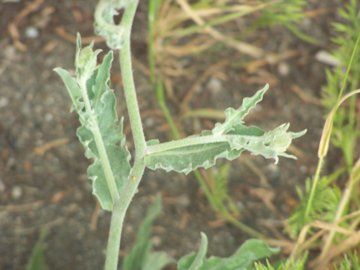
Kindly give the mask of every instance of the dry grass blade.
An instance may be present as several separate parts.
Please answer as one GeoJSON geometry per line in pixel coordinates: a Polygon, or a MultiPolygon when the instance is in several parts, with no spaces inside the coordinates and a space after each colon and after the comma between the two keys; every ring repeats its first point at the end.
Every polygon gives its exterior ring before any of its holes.
{"type": "Polygon", "coordinates": [[[171,55],[175,57],[181,57],[193,54],[197,54],[208,49],[212,46],[213,46],[215,42],[214,40],[209,40],[207,37],[201,36],[200,37],[194,38],[186,44],[181,46],[177,45],[168,45],[163,48],[163,52],[171,55]]]}
{"type": "Polygon", "coordinates": [[[328,254],[331,248],[331,245],[335,236],[335,234],[339,231],[335,229],[337,227],[350,200],[350,199],[355,183],[359,181],[360,177],[360,159],[359,159],[353,168],[346,187],[343,193],[343,195],[339,205],[333,222],[333,226],[334,226],[330,231],[328,236],[325,241],[324,247],[319,257],[319,261],[323,262],[327,262],[326,261],[329,255],[328,254]]]}
{"type": "Polygon", "coordinates": [[[222,42],[235,49],[243,53],[251,56],[256,58],[260,58],[264,55],[264,51],[257,47],[244,42],[237,41],[233,39],[222,34],[210,26],[205,26],[205,22],[202,17],[193,10],[186,0],[177,0],[177,2],[181,7],[186,14],[197,24],[204,27],[204,31],[210,35],[215,39],[222,42]]]}
{"type": "Polygon", "coordinates": [[[316,228],[318,228],[327,231],[334,231],[341,234],[346,235],[350,235],[354,233],[354,231],[350,230],[340,226],[337,224],[331,224],[320,221],[316,221],[313,223],[313,227],[316,228]]]}
{"type": "Polygon", "coordinates": [[[312,261],[310,265],[311,269],[320,270],[327,269],[326,266],[331,260],[343,254],[359,245],[360,241],[360,231],[358,231],[350,235],[343,241],[335,246],[332,247],[329,251],[324,258],[318,258],[313,261],[312,261]]]}

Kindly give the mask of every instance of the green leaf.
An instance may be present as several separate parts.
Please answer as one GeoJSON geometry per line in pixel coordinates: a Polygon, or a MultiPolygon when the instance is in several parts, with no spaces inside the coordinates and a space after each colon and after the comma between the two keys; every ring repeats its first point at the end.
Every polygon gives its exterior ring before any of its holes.
{"type": "Polygon", "coordinates": [[[166,265],[173,261],[166,253],[160,252],[151,252],[151,244],[150,239],[151,227],[156,217],[160,214],[161,208],[161,200],[160,196],[157,196],[155,202],[151,205],[141,226],[140,226],[136,241],[132,249],[130,254],[124,258],[123,266],[122,270],[160,270],[166,265]]]}
{"type": "Polygon", "coordinates": [[[146,257],[145,261],[142,266],[141,270],[160,270],[164,268],[167,265],[174,262],[174,261],[169,255],[164,252],[151,252],[146,257]]]}
{"type": "Polygon", "coordinates": [[[145,157],[145,162],[147,167],[154,170],[160,168],[169,171],[175,171],[187,174],[193,170],[201,167],[206,169],[215,165],[217,159],[222,158],[232,160],[240,156],[242,152],[246,150],[256,155],[261,155],[266,158],[274,159],[277,164],[279,156],[290,158],[296,158],[286,153],[287,148],[289,147],[293,139],[297,138],[303,135],[306,131],[296,133],[288,131],[289,124],[283,124],[273,130],[266,132],[257,127],[243,125],[242,119],[251,111],[262,98],[268,86],[260,90],[251,98],[245,98],[243,104],[238,110],[232,109],[226,109],[226,122],[216,124],[213,130],[203,132],[199,135],[192,136],[179,140],[163,143],[153,140],[148,142],[145,157]]]}
{"type": "Polygon", "coordinates": [[[197,254],[193,253],[189,254],[180,259],[178,263],[178,270],[189,270],[187,269],[196,270],[244,270],[253,269],[253,265],[255,261],[264,258],[268,257],[279,252],[279,248],[271,248],[264,242],[260,240],[252,239],[245,242],[234,254],[229,257],[225,258],[215,257],[205,258],[207,243],[206,237],[202,236],[202,240],[200,248],[197,254]]]}
{"type": "Polygon", "coordinates": [[[201,233],[201,241],[199,249],[197,253],[193,252],[185,256],[180,259],[177,266],[179,270],[196,270],[200,269],[203,265],[206,259],[207,248],[208,244],[207,236],[203,233],[201,233]]]}
{"type": "Polygon", "coordinates": [[[269,88],[270,87],[267,83],[261,90],[257,91],[255,95],[251,97],[244,98],[243,102],[240,108],[239,109],[229,108],[225,110],[225,118],[226,116],[225,122],[221,124],[217,123],[212,131],[213,134],[215,135],[228,133],[230,131],[236,126],[243,123],[244,118],[251,110],[255,108],[258,103],[262,100],[265,93],[269,88]]]}
{"type": "Polygon", "coordinates": [[[40,232],[40,236],[32,251],[31,256],[26,266],[26,270],[44,270],[48,269],[48,268],[45,262],[44,253],[43,243],[48,233],[47,229],[42,229],[40,232]]]}
{"type": "Polygon", "coordinates": [[[305,270],[307,259],[307,253],[305,253],[302,257],[295,260],[290,258],[279,262],[277,262],[273,265],[270,264],[268,260],[267,261],[265,266],[264,264],[257,262],[255,264],[255,269],[258,270],[305,270]]]}
{"type": "MultiPolygon", "coordinates": [[[[338,207],[341,196],[341,192],[338,187],[329,185],[331,182],[337,179],[340,175],[341,171],[337,171],[340,173],[336,173],[334,179],[330,179],[330,177],[326,176],[320,179],[318,184],[314,192],[313,202],[309,212],[307,214],[307,207],[310,196],[312,184],[312,180],[307,178],[305,185],[305,191],[298,190],[298,195],[300,198],[299,204],[292,214],[288,220],[288,228],[289,233],[292,238],[297,238],[300,232],[306,225],[311,223],[316,220],[321,220],[327,222],[331,222],[334,218],[334,216],[338,207]]],[[[311,234],[312,230],[310,229],[309,233],[311,234]]]]}
{"type": "Polygon", "coordinates": [[[76,111],[81,111],[83,106],[83,104],[80,100],[81,96],[81,91],[79,86],[77,83],[76,79],[71,76],[69,72],[61,68],[55,68],[54,70],[62,79],[65,85],[72,102],[73,106],[71,107],[76,111]]]}
{"type": "Polygon", "coordinates": [[[81,125],[77,131],[77,135],[85,150],[85,156],[93,161],[92,165],[88,167],[88,175],[93,183],[93,194],[97,197],[102,208],[111,211],[114,200],[119,197],[119,192],[123,187],[128,179],[130,172],[130,154],[126,147],[125,137],[123,134],[123,121],[118,119],[116,108],[116,99],[114,93],[108,86],[110,74],[110,68],[113,58],[112,51],[107,54],[100,65],[96,66],[96,61],[99,51],[93,51],[91,45],[82,49],[79,37],[77,43],[78,48],[76,61],[76,78],[72,77],[66,70],[59,68],[55,69],[64,82],[73,103],[73,106],[78,114],[81,125]]]}
{"type": "Polygon", "coordinates": [[[207,262],[203,267],[202,270],[208,269],[211,270],[220,269],[225,270],[252,269],[253,263],[257,260],[268,257],[279,252],[279,248],[272,248],[268,247],[264,241],[252,239],[245,242],[233,255],[228,258],[210,257],[207,262]]]}
{"type": "Polygon", "coordinates": [[[352,252],[344,255],[343,259],[335,264],[334,265],[334,269],[339,270],[360,270],[360,267],[359,258],[356,252],[352,252]]]}

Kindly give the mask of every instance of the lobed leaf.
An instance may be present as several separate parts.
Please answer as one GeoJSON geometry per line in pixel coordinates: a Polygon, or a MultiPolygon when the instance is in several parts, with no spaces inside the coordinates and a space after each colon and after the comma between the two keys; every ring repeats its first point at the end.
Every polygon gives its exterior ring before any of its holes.
{"type": "Polygon", "coordinates": [[[225,110],[225,118],[226,116],[225,122],[221,124],[219,123],[216,124],[214,129],[213,130],[213,134],[225,134],[232,130],[235,126],[243,123],[244,118],[251,110],[255,108],[258,103],[262,100],[265,93],[269,88],[269,84],[266,84],[261,90],[257,91],[255,95],[251,97],[244,98],[243,102],[239,109],[229,108],[225,110]]]}
{"type": "Polygon", "coordinates": [[[229,257],[225,258],[217,257],[213,256],[206,259],[207,241],[206,235],[202,234],[202,239],[200,247],[198,252],[189,254],[181,258],[178,263],[178,270],[189,270],[187,269],[196,270],[242,270],[253,269],[252,267],[255,261],[268,257],[279,252],[279,248],[272,248],[266,245],[266,243],[261,240],[252,239],[247,241],[242,245],[238,249],[234,254],[229,257]]]}
{"type": "MultiPolygon", "coordinates": [[[[225,142],[217,142],[215,143],[206,143],[208,144],[199,143],[194,145],[179,147],[175,147],[172,149],[152,153],[150,146],[148,150],[149,154],[145,156],[146,166],[152,170],[163,169],[166,171],[174,171],[187,174],[192,171],[200,167],[209,168],[213,166],[218,158],[227,158],[231,160],[237,157],[237,154],[240,155],[240,151],[231,151],[229,144],[225,142]]],[[[197,137],[200,139],[203,137],[197,137]]]]}
{"type": "Polygon", "coordinates": [[[60,68],[55,69],[64,82],[73,103],[73,107],[79,115],[81,125],[77,131],[77,135],[85,150],[85,156],[94,162],[90,165],[87,172],[89,177],[93,183],[93,193],[98,199],[102,208],[106,210],[112,210],[114,196],[118,195],[127,180],[130,173],[130,154],[126,147],[122,119],[119,121],[116,110],[116,99],[114,93],[108,86],[110,73],[110,68],[113,58],[112,51],[107,54],[100,65],[96,65],[97,57],[99,50],[93,51],[92,44],[82,49],[79,36],[77,43],[76,72],[76,76],[72,77],[68,71],[60,68]]]}
{"type": "Polygon", "coordinates": [[[297,138],[303,135],[307,131],[297,132],[288,132],[289,124],[284,124],[272,130],[266,132],[257,127],[243,125],[243,119],[262,99],[264,94],[268,88],[267,85],[252,97],[244,99],[242,106],[237,110],[230,108],[225,111],[226,118],[224,123],[217,123],[212,131],[205,131],[198,135],[192,136],[179,140],[163,143],[156,141],[149,141],[145,155],[145,162],[147,167],[153,170],[158,169],[163,169],[167,171],[174,171],[186,174],[198,168],[209,168],[215,165],[217,159],[224,158],[228,160],[232,160],[240,156],[243,151],[248,151],[255,155],[261,155],[266,158],[274,159],[276,164],[280,156],[290,158],[296,158],[286,152],[293,139],[297,138]]]}

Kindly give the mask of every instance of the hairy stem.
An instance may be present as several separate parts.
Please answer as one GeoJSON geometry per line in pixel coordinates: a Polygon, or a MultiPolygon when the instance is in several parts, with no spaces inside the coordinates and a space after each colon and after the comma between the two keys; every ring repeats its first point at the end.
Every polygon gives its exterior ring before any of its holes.
{"type": "Polygon", "coordinates": [[[125,215],[130,204],[133,198],[137,191],[138,186],[142,178],[144,172],[145,166],[143,160],[139,160],[139,161],[135,163],[127,183],[120,195],[119,200],[115,202],[112,213],[110,229],[106,253],[105,270],[116,270],[118,263],[118,256],[120,247],[121,239],[121,234],[123,226],[125,215]]]}
{"type": "Polygon", "coordinates": [[[124,212],[121,207],[121,203],[119,200],[114,203],[111,217],[111,221],[109,234],[106,253],[105,270],[112,270],[117,269],[119,252],[120,245],[120,241],[122,228],[124,217],[125,212],[124,212]]]}
{"type": "Polygon", "coordinates": [[[105,266],[105,270],[116,270],[118,262],[118,255],[121,242],[121,233],[126,212],[136,192],[144,172],[145,167],[144,162],[144,152],[146,144],[140,114],[135,88],[132,70],[131,51],[131,45],[130,38],[133,21],[138,4],[138,0],[129,1],[129,2],[125,9],[121,23],[121,25],[124,29],[123,40],[123,45],[119,53],[121,73],[123,81],[125,98],[126,102],[132,131],[134,140],[135,150],[135,158],[132,170],[128,180],[124,188],[120,193],[119,200],[115,201],[112,214],[109,237],[108,241],[105,266]]]}
{"type": "Polygon", "coordinates": [[[122,49],[120,51],[120,65],[122,76],[125,97],[132,131],[133,135],[135,148],[136,152],[135,158],[142,158],[146,145],[140,113],[136,94],[134,81],[132,68],[131,51],[131,45],[130,38],[133,21],[136,10],[138,4],[138,0],[132,0],[127,6],[122,19],[121,24],[124,28],[124,41],[122,49]]]}

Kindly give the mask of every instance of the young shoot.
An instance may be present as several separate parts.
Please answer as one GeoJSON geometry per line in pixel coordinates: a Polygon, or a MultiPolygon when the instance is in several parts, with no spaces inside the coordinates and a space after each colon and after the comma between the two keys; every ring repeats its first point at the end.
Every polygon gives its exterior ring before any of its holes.
{"type": "MultiPolygon", "coordinates": [[[[225,122],[216,124],[212,130],[205,130],[200,134],[181,139],[161,143],[157,140],[145,141],[144,133],[133,79],[130,44],[130,35],[138,0],[100,1],[95,12],[96,32],[104,36],[109,47],[115,51],[119,51],[119,59],[123,82],[124,93],[134,140],[135,150],[134,164],[130,164],[131,157],[126,145],[125,136],[123,132],[123,118],[117,117],[116,100],[113,90],[109,87],[110,71],[113,60],[113,51],[107,52],[101,64],[97,64],[97,57],[101,50],[94,50],[92,44],[83,48],[81,44],[81,39],[78,34],[75,64],[76,71],[74,76],[69,72],[61,68],[54,69],[63,80],[73,104],[72,108],[79,116],[80,126],[77,130],[77,135],[85,150],[85,156],[93,161],[87,172],[92,182],[93,192],[103,209],[112,212],[110,230],[106,255],[105,270],[117,270],[122,226],[126,212],[136,192],[145,168],[179,172],[186,174],[198,168],[209,168],[215,165],[217,159],[223,158],[229,160],[236,159],[245,151],[271,159],[278,163],[279,157],[296,158],[286,152],[293,139],[301,136],[306,132],[288,132],[289,124],[283,124],[273,130],[265,131],[258,127],[245,125],[244,117],[251,112],[262,99],[269,87],[267,85],[252,96],[244,99],[240,108],[229,108],[225,110],[225,122]],[[114,24],[113,17],[120,9],[124,12],[119,26],[114,24]]],[[[197,254],[187,256],[180,260],[178,269],[219,269],[211,267],[214,261],[226,266],[225,260],[231,261],[232,267],[223,269],[238,269],[248,261],[240,251],[248,252],[249,246],[254,254],[251,260],[262,258],[273,254],[275,250],[268,248],[262,241],[254,242],[242,248],[229,258],[206,259],[207,241],[206,236],[202,233],[200,249],[197,254]]]]}

